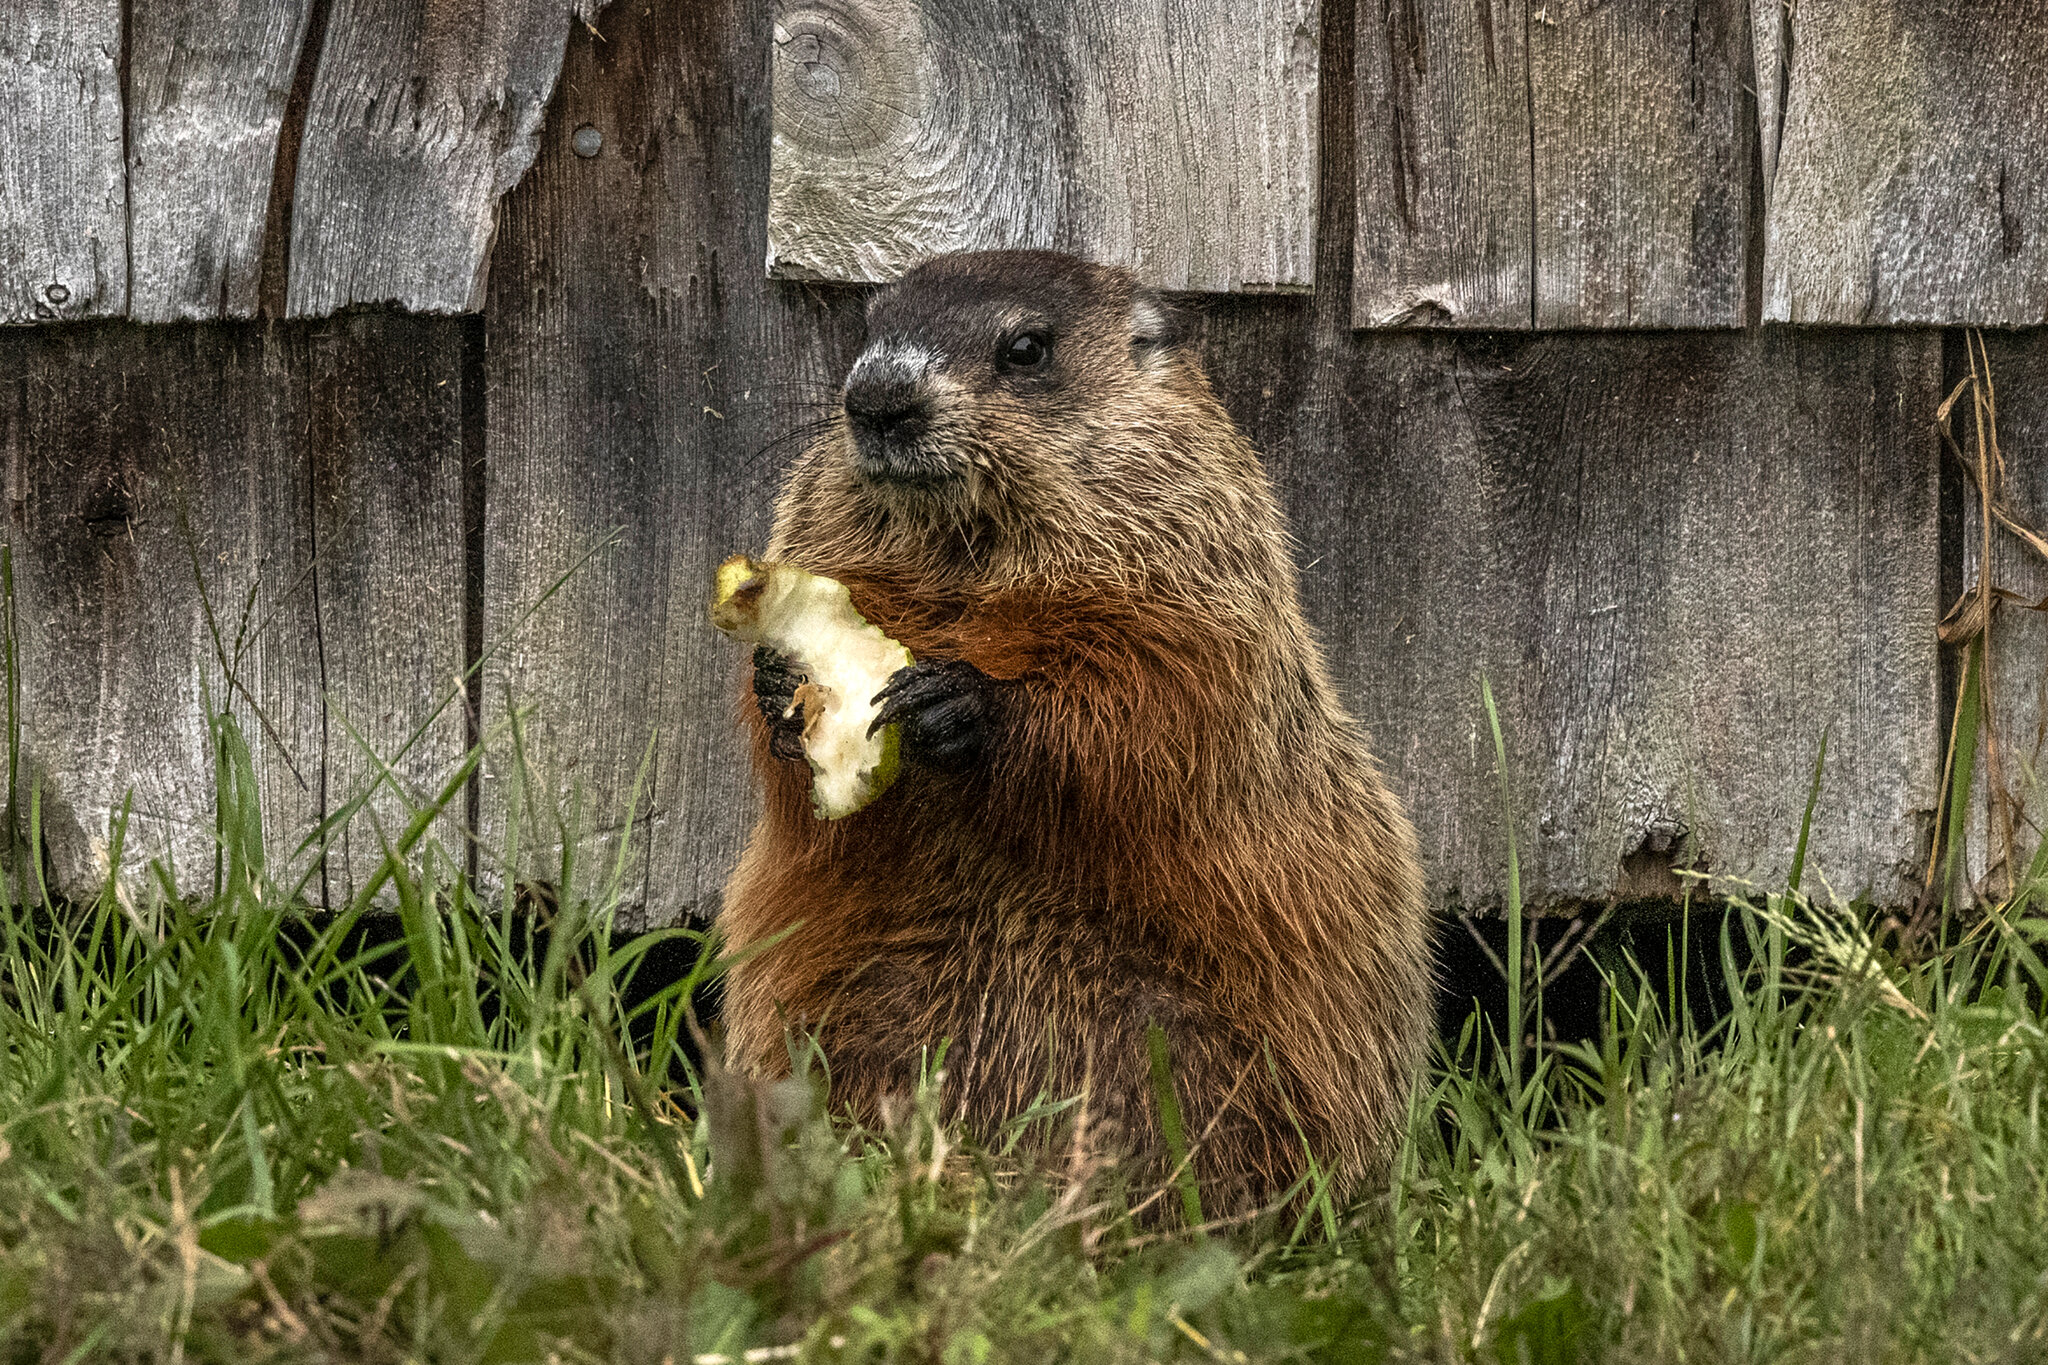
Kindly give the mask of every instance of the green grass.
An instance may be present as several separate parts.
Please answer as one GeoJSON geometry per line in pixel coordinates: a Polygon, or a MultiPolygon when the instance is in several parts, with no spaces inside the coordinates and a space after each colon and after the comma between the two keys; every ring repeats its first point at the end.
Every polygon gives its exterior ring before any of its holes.
{"type": "MultiPolygon", "coordinates": [[[[375,895],[397,937],[378,949],[357,935],[373,897],[318,925],[300,915],[294,876],[266,864],[246,747],[225,718],[218,723],[221,855],[210,885],[189,895],[163,875],[111,877],[93,905],[51,905],[28,857],[17,857],[0,906],[0,1361],[38,1360],[837,1361],[1939,1361],[2048,1359],[2048,1197],[2041,1126],[2048,1057],[2032,902],[2047,868],[2029,868],[2016,901],[1909,965],[1875,950],[1857,913],[1800,893],[1731,888],[1719,952],[1734,1012],[1714,1024],[1672,1018],[1638,971],[1609,980],[1604,1036],[1590,1044],[1505,1048],[1476,1016],[1443,1050],[1416,1099],[1396,1176],[1354,1209],[1316,1197],[1261,1224],[1189,1238],[1125,1216],[1133,1202],[1192,1214],[1199,1189],[1125,1190],[1087,1149],[1027,1159],[1021,1130],[969,1135],[940,1121],[928,1092],[879,1133],[832,1122],[815,1076],[766,1085],[690,1062],[689,980],[630,991],[657,936],[614,937],[621,864],[560,888],[543,940],[507,895],[481,896],[427,838],[432,804],[395,834],[375,895]]],[[[1519,1037],[1541,1015],[1541,982],[1514,982],[1519,1037]]],[[[1159,1048],[1154,1075],[1171,1095],[1170,1058],[1159,1048]]]]}

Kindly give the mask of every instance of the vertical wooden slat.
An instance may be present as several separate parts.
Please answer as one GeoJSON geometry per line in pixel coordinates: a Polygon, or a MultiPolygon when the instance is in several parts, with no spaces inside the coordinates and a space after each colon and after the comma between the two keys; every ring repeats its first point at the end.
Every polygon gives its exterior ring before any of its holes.
{"type": "Polygon", "coordinates": [[[1357,212],[1356,325],[1528,328],[1533,317],[1530,107],[1527,0],[1364,0],[1357,25],[1357,212]]]}
{"type": "Polygon", "coordinates": [[[1008,5],[992,0],[863,0],[850,4],[789,0],[776,9],[774,35],[775,149],[768,245],[771,268],[784,276],[852,281],[889,280],[923,255],[997,245],[1054,247],[1133,266],[1149,282],[1169,289],[1298,289],[1309,282],[1312,248],[1314,124],[1318,60],[1315,0],[1190,0],[1186,3],[1008,5]]]}
{"type": "Polygon", "coordinates": [[[221,0],[198,6],[177,0],[129,0],[128,192],[130,203],[130,316],[148,322],[254,316],[257,308],[263,233],[281,126],[313,0],[221,0]]]}
{"type": "MultiPolygon", "coordinates": [[[[412,813],[435,796],[465,751],[465,583],[463,425],[478,395],[466,391],[471,368],[464,354],[473,322],[354,313],[310,326],[295,372],[304,387],[306,517],[313,550],[314,643],[322,681],[325,812],[376,786],[367,814],[343,829],[327,860],[328,903],[344,903],[376,868],[412,813]]],[[[462,859],[459,799],[430,836],[451,858],[462,859]]]]}
{"type": "Polygon", "coordinates": [[[588,21],[598,0],[466,0],[446,5],[417,0],[334,0],[300,147],[292,221],[288,312],[292,317],[324,315],[353,303],[394,303],[414,312],[463,312],[482,307],[486,263],[497,222],[497,201],[530,166],[572,18],[588,21]]]}
{"type": "Polygon", "coordinates": [[[1534,97],[1535,325],[1540,328],[1741,326],[1748,298],[1748,249],[1757,118],[1747,0],[1546,0],[1530,25],[1529,60],[1534,97]]]}
{"type": "Polygon", "coordinates": [[[121,0],[16,0],[0,11],[0,324],[117,316],[126,309],[128,280],[121,82],[121,0]]]}
{"type": "Polygon", "coordinates": [[[16,592],[23,770],[9,826],[25,837],[32,791],[41,787],[42,824],[60,892],[79,893],[99,884],[113,813],[132,798],[127,848],[135,869],[162,857],[192,891],[209,890],[214,870],[212,754],[202,698],[233,714],[262,747],[261,787],[267,814],[276,828],[305,827],[315,820],[320,757],[316,667],[295,644],[296,630],[249,632],[264,611],[306,609],[292,582],[310,554],[290,493],[297,446],[279,401],[284,365],[252,331],[151,330],[110,324],[6,336],[8,525],[16,592]],[[312,709],[287,679],[305,682],[312,709]],[[251,587],[263,605],[245,613],[251,587]]]}
{"type": "Polygon", "coordinates": [[[483,680],[484,725],[492,748],[482,798],[486,862],[501,866],[517,836],[520,874],[555,881],[565,830],[592,879],[610,870],[643,760],[648,760],[627,894],[657,923],[711,909],[753,814],[754,797],[734,712],[746,656],[707,624],[710,571],[725,555],[764,546],[779,474],[794,445],[777,439],[821,414],[861,327],[857,298],[763,280],[768,142],[766,5],[721,0],[696,7],[617,7],[601,18],[601,37],[573,35],[564,83],[534,175],[511,197],[494,261],[487,319],[490,386],[484,639],[495,652],[483,680]]]}
{"type": "MultiPolygon", "coordinates": [[[[206,890],[213,872],[213,763],[205,704],[233,714],[256,754],[270,849],[281,874],[296,843],[365,779],[369,765],[351,748],[342,717],[388,757],[424,718],[430,686],[447,693],[461,664],[461,621],[436,594],[460,579],[459,450],[450,439],[460,398],[455,323],[361,316],[289,329],[240,324],[149,328],[123,323],[0,334],[0,440],[21,663],[23,774],[9,828],[25,834],[29,791],[41,788],[45,831],[59,890],[75,894],[96,887],[111,815],[132,792],[130,871],[159,856],[174,863],[187,890],[206,890]]],[[[459,712],[397,764],[415,792],[460,756],[459,712]]],[[[309,887],[316,901],[346,893],[370,850],[345,849],[309,887]]],[[[379,815],[395,834],[403,803],[380,797],[379,815]]]]}
{"type": "Polygon", "coordinates": [[[1791,20],[1790,77],[1767,232],[1765,317],[1772,320],[1821,323],[2032,325],[2048,321],[2048,86],[2040,76],[2048,51],[2048,4],[2041,0],[1992,0],[1964,5],[1932,5],[1904,0],[1840,0],[1797,7],[1791,20]]]}

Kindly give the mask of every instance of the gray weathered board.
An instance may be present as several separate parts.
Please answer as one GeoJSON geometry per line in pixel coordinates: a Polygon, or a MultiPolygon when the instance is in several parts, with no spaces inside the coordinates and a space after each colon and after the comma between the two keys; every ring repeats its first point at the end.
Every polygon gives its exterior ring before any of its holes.
{"type": "MultiPolygon", "coordinates": [[[[213,768],[201,697],[234,714],[255,745],[274,855],[286,853],[378,773],[371,752],[392,762],[397,780],[315,865],[314,901],[342,900],[462,751],[468,596],[462,465],[466,334],[459,325],[389,317],[307,327],[27,333],[0,340],[7,480],[22,674],[23,783],[9,820],[25,826],[31,792],[40,794],[59,889],[90,887],[113,812],[132,799],[131,866],[168,857],[190,889],[212,874],[213,768]]],[[[246,318],[264,310],[319,314],[392,299],[421,312],[478,307],[499,197],[529,164],[570,23],[594,7],[557,0],[477,8],[372,0],[229,2],[199,13],[172,0],[43,0],[0,14],[0,322],[246,318]]],[[[459,830],[451,822],[436,833],[460,860],[459,830]]]]}
{"type": "Polygon", "coordinates": [[[1437,324],[1489,328],[1527,328],[1533,319],[1532,150],[1525,0],[1482,0],[1461,9],[1404,2],[1364,5],[1358,26],[1356,142],[1358,147],[1355,315],[1361,326],[1437,324]]]}
{"type": "Polygon", "coordinates": [[[530,165],[571,20],[587,23],[603,0],[522,0],[430,5],[423,0],[221,0],[201,7],[175,0],[25,0],[0,12],[0,324],[129,315],[144,321],[254,316],[267,248],[289,267],[288,304],[292,316],[323,316],[353,304],[392,302],[419,312],[465,312],[480,308],[498,201],[530,165]]]}
{"type": "Polygon", "coordinates": [[[775,119],[768,258],[772,270],[787,277],[886,281],[919,257],[947,250],[999,246],[1054,247],[1131,265],[1153,284],[1176,289],[1300,289],[1308,284],[1312,253],[1318,41],[1316,0],[1193,0],[1106,4],[1075,0],[1026,7],[994,0],[788,0],[776,10],[773,58],[775,119]]]}
{"type": "MultiPolygon", "coordinates": [[[[1756,302],[1772,320],[2026,325],[2048,321],[2048,86],[2032,78],[2048,54],[2048,0],[1933,7],[1901,0],[1838,0],[1793,11],[1775,1],[1387,0],[1357,6],[1358,323],[1517,327],[1736,325],[1756,302]]],[[[290,238],[289,308],[297,316],[387,300],[424,312],[478,307],[499,197],[529,165],[566,31],[595,0],[448,7],[415,0],[235,0],[203,15],[172,0],[24,0],[0,20],[0,322],[130,315],[146,320],[252,315],[266,227],[290,238]]],[[[885,279],[918,253],[999,242],[1068,246],[1133,264],[1162,286],[1221,290],[1305,287],[1312,252],[1317,51],[1315,0],[1100,7],[1070,0],[1050,12],[903,0],[792,4],[776,15],[770,258],[786,274],[848,280],[885,279]]]]}
{"type": "Polygon", "coordinates": [[[1342,393],[1349,412],[1313,461],[1294,460],[1291,501],[1308,568],[1305,591],[1359,711],[1411,806],[1437,891],[1452,902],[1492,908],[1504,900],[1506,856],[1496,764],[1478,687],[1488,677],[1501,706],[1525,886],[1533,904],[1674,892],[1667,855],[1696,855],[1700,869],[1774,879],[1787,870],[1822,733],[1830,752],[1811,858],[1842,891],[1898,901],[1936,794],[1936,457],[1926,418],[1938,396],[1940,344],[1930,333],[1744,333],[1620,337],[1582,334],[1524,339],[1370,336],[1356,344],[1342,393]]]}
{"type": "Polygon", "coordinates": [[[822,414],[859,331],[858,298],[764,280],[768,120],[766,93],[746,74],[766,67],[766,11],[717,3],[650,14],[641,6],[616,7],[602,18],[603,37],[572,35],[563,88],[533,175],[508,199],[487,304],[490,412],[484,587],[486,765],[481,820],[487,862],[555,881],[564,830],[578,833],[586,888],[611,874],[637,781],[645,771],[626,891],[658,921],[712,908],[748,823],[753,795],[735,712],[746,655],[708,625],[711,570],[726,555],[765,544],[776,483],[795,428],[822,414]]]}
{"type": "Polygon", "coordinates": [[[1602,0],[1388,0],[1360,5],[1358,28],[1357,174],[1359,219],[1354,316],[1357,325],[1486,328],[1685,327],[1742,325],[1748,300],[1752,167],[1757,141],[1748,16],[1744,0],[1704,0],[1678,5],[1602,0]]]}
{"type": "Polygon", "coordinates": [[[289,312],[294,316],[319,316],[356,302],[392,302],[414,311],[472,311],[480,307],[499,197],[517,183],[532,161],[572,17],[587,24],[601,0],[493,0],[489,3],[424,4],[417,0],[334,0],[300,145],[293,199],[289,312]]]}
{"type": "Polygon", "coordinates": [[[148,322],[255,316],[263,264],[263,241],[283,121],[313,6],[311,0],[243,0],[201,7],[184,0],[130,0],[128,46],[129,316],[148,322]]]}
{"type": "Polygon", "coordinates": [[[11,556],[22,750],[3,828],[24,838],[36,799],[59,893],[97,887],[115,813],[130,802],[125,861],[136,873],[162,858],[187,892],[206,892],[215,873],[213,758],[204,703],[233,715],[254,749],[276,874],[290,883],[313,865],[308,891],[316,904],[344,901],[378,857],[377,824],[395,837],[412,807],[450,772],[463,750],[461,705],[442,708],[462,671],[461,324],[450,320],[359,316],[287,327],[240,324],[154,329],[126,323],[0,332],[0,472],[7,513],[0,540],[11,556]],[[283,857],[378,771],[363,746],[393,763],[402,791],[385,790],[325,859],[283,857]]]}
{"type": "Polygon", "coordinates": [[[1766,319],[1798,322],[2026,326],[2048,322],[2048,19],[2045,0],[1998,0],[1994,3],[1930,4],[1920,0],[1831,0],[1796,5],[1783,46],[1791,53],[1780,143],[1765,159],[1774,169],[1765,255],[1766,319]]]}
{"type": "MultiPolygon", "coordinates": [[[[1740,326],[1760,306],[1779,321],[2032,324],[2048,318],[2048,87],[2033,76],[2048,55],[2048,4],[2033,0],[1949,8],[1882,0],[1810,5],[1791,14],[1770,0],[1699,0],[1687,6],[1592,0],[1392,0],[1358,7],[1358,325],[1535,328],[1740,326]]],[[[1120,128],[1144,128],[1145,165],[1173,162],[1190,135],[1174,118],[1193,62],[1162,77],[1136,58],[1124,63],[1142,96],[1100,98],[1122,75],[1104,53],[1193,47],[1231,22],[1208,14],[1147,46],[1099,48],[1088,24],[984,14],[980,8],[874,0],[864,5],[786,5],[778,19],[771,264],[789,274],[872,282],[931,250],[998,244],[1078,245],[1172,287],[1237,287],[1261,276],[1185,270],[1106,210],[1100,173],[1120,128]]],[[[1228,241],[1234,219],[1191,170],[1184,203],[1122,180],[1133,224],[1157,204],[1172,207],[1164,231],[1228,241]]],[[[1268,54],[1249,106],[1294,109],[1300,98],[1270,82],[1294,71],[1268,54]]],[[[1246,51],[1263,52],[1285,25],[1261,8],[1246,51]]],[[[1237,136],[1213,164],[1241,169],[1248,144],[1237,136]]]]}
{"type": "Polygon", "coordinates": [[[121,0],[20,0],[0,20],[0,324],[121,315],[127,307],[126,189],[118,60],[121,44],[121,0]]]}

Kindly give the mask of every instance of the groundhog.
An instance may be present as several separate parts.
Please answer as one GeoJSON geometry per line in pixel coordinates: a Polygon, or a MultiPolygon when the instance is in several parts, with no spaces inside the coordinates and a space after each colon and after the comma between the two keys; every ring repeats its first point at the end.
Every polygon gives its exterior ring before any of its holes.
{"type": "Polygon", "coordinates": [[[725,1010],[730,1057],[764,1074],[788,1070],[787,1029],[814,1031],[828,1066],[833,1105],[873,1119],[885,1095],[907,1094],[944,1040],[944,1100],[983,1134],[1035,1103],[1082,1093],[1095,1131],[1116,1131],[1135,1158],[1162,1161],[1147,1026],[1163,1028],[1206,1215],[1244,1213],[1284,1196],[1314,1161],[1342,1195],[1385,1173],[1431,1018],[1432,961],[1411,830],[1332,685],[1299,605],[1289,537],[1258,458],[1222,408],[1165,306],[1124,271],[1045,251],[995,251],[936,257],[877,294],[868,308],[868,337],[843,386],[843,417],[793,464],[767,554],[845,583],[856,608],[915,656],[885,687],[880,723],[901,723],[903,774],[873,805],[836,822],[812,815],[793,675],[781,656],[758,650],[749,716],[766,806],[725,894],[722,927],[732,952],[787,935],[732,969],[725,1010]]]}

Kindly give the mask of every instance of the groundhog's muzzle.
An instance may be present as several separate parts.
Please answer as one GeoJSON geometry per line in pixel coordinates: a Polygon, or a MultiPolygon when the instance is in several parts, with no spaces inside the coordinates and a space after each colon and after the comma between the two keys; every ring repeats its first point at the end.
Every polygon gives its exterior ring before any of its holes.
{"type": "Polygon", "coordinates": [[[895,339],[873,342],[854,363],[846,382],[843,404],[859,470],[863,477],[896,484],[927,486],[951,480],[956,474],[955,461],[930,440],[940,358],[924,346],[895,339]]]}

